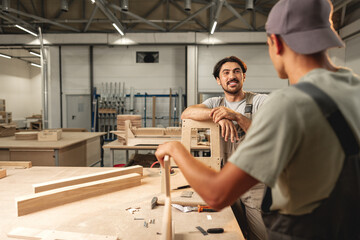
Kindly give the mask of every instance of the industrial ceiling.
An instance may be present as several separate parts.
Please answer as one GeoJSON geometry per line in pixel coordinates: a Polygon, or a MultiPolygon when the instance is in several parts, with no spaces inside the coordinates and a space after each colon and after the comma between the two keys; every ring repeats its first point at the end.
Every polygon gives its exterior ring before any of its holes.
{"type": "MultiPolygon", "coordinates": [[[[123,33],[154,32],[211,32],[214,22],[218,22],[214,31],[219,32],[264,31],[264,26],[270,9],[278,0],[2,0],[2,6],[0,14],[0,34],[23,34],[25,31],[15,26],[17,25],[38,34],[40,26],[42,33],[115,33],[114,23],[123,33]]],[[[332,0],[334,7],[334,16],[333,20],[335,28],[338,29],[360,17],[360,0],[332,0]]]]}
{"type": "MultiPolygon", "coordinates": [[[[197,32],[211,33],[216,32],[263,32],[267,17],[272,7],[278,0],[2,0],[0,10],[0,35],[16,35],[29,33],[38,36],[40,32],[44,34],[91,33],[137,33],[197,32]]],[[[332,0],[334,7],[333,23],[336,31],[360,18],[360,0],[332,0]]],[[[34,55],[29,52],[41,53],[38,46],[0,46],[0,53],[30,63],[40,64],[39,56],[34,55]]]]}

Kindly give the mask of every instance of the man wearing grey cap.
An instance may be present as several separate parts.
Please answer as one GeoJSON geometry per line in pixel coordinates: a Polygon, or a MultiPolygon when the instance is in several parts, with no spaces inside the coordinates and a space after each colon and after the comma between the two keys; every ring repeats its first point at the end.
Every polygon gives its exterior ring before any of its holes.
{"type": "Polygon", "coordinates": [[[326,50],[333,47],[344,47],[343,43],[333,28],[331,20],[332,6],[329,0],[280,0],[271,10],[266,25],[268,37],[267,41],[270,57],[280,78],[288,79],[292,86],[272,93],[254,118],[245,139],[220,172],[215,172],[205,167],[188,153],[180,143],[174,142],[161,145],[155,153],[160,161],[166,155],[171,155],[191,185],[209,205],[217,209],[227,206],[257,182],[263,182],[268,186],[262,205],[264,221],[269,239],[360,239],[360,128],[360,78],[348,69],[337,67],[329,60],[326,50]]]}

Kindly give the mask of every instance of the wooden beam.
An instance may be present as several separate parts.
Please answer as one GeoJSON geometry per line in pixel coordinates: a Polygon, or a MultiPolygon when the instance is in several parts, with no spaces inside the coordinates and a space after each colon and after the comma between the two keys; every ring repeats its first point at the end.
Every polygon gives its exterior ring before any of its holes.
{"type": "Polygon", "coordinates": [[[113,177],[120,176],[131,173],[137,173],[141,175],[142,177],[143,173],[143,167],[138,165],[135,166],[127,167],[126,168],[116,169],[108,171],[85,175],[76,177],[69,178],[46,182],[37,184],[33,184],[34,193],[37,193],[54,189],[79,184],[100,180],[113,177]]]}
{"type": "Polygon", "coordinates": [[[0,169],[0,179],[6,177],[7,176],[6,171],[5,169],[0,169]]]}
{"type": "Polygon", "coordinates": [[[165,193],[166,198],[167,197],[170,197],[170,160],[168,155],[167,154],[164,158],[164,166],[161,170],[161,193],[165,193]]]}
{"type": "Polygon", "coordinates": [[[116,240],[119,238],[116,236],[102,235],[86,233],[69,232],[50,230],[46,230],[31,228],[17,227],[7,234],[7,236],[11,238],[36,240],[49,239],[47,240],[54,239],[71,240],[75,239],[98,240],[116,240]]]}
{"type": "Polygon", "coordinates": [[[0,167],[2,166],[6,167],[4,166],[18,167],[31,168],[32,166],[32,162],[30,161],[0,161],[0,167]]]}
{"type": "Polygon", "coordinates": [[[15,199],[17,208],[17,215],[21,216],[38,211],[50,208],[68,203],[104,194],[117,191],[126,188],[141,185],[141,175],[137,173],[132,173],[127,175],[104,179],[100,180],[56,189],[33,194],[27,196],[19,197],[15,199]]]}

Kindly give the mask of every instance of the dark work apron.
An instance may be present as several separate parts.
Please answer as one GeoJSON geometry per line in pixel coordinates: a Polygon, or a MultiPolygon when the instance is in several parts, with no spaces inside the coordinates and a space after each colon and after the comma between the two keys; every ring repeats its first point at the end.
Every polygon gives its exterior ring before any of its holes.
{"type": "Polygon", "coordinates": [[[266,226],[269,239],[284,240],[322,239],[327,240],[334,239],[344,239],[348,240],[356,239],[360,239],[360,162],[359,145],[351,129],[334,101],[326,94],[321,90],[312,84],[307,82],[302,82],[294,86],[312,97],[319,107],[336,134],[340,142],[345,155],[345,160],[342,170],[334,188],[329,197],[322,202],[312,213],[298,216],[281,214],[276,211],[268,211],[272,203],[271,189],[267,187],[262,205],[263,215],[263,219],[266,226]]]}

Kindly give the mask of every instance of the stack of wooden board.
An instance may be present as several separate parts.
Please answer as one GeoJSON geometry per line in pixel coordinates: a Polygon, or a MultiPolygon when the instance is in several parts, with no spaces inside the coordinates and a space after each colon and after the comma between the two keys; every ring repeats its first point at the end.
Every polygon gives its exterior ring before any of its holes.
{"type": "Polygon", "coordinates": [[[140,185],[143,172],[143,167],[139,166],[133,166],[114,170],[80,176],[42,183],[33,185],[34,194],[16,198],[17,215],[20,216],[72,202],[112,192],[131,187],[140,185]]]}
{"type": "Polygon", "coordinates": [[[28,132],[19,132],[15,133],[15,139],[18,140],[37,140],[38,136],[38,132],[30,131],[28,132]]]}

